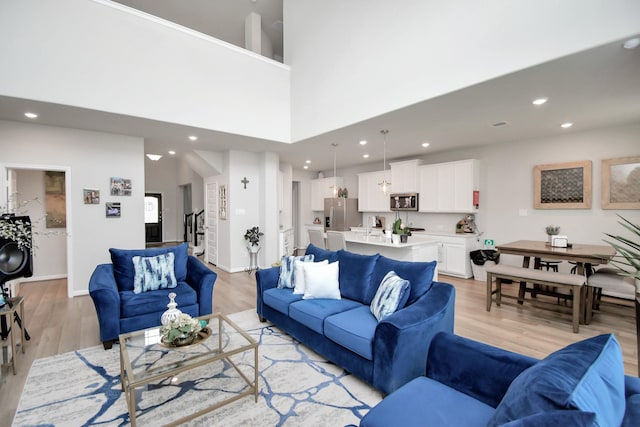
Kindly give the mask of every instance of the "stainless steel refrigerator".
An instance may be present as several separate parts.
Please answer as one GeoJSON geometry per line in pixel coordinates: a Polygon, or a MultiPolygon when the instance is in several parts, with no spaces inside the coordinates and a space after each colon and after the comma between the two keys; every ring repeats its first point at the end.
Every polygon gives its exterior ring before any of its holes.
{"type": "Polygon", "coordinates": [[[349,231],[350,227],[355,227],[361,225],[361,215],[358,211],[358,199],[340,198],[325,198],[324,203],[325,231],[329,230],[336,231],[349,231]]]}

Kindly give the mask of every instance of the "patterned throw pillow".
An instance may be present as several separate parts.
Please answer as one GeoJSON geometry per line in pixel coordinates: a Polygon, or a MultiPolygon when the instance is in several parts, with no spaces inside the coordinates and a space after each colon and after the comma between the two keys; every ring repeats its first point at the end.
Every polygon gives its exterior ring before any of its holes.
{"type": "Polygon", "coordinates": [[[294,260],[298,260],[304,262],[314,262],[314,257],[313,253],[308,255],[300,256],[290,256],[284,255],[281,259],[280,273],[277,285],[277,289],[290,288],[294,288],[296,279],[295,268],[294,260]]]}
{"type": "Polygon", "coordinates": [[[393,271],[389,271],[384,277],[370,305],[370,310],[375,317],[379,321],[392,314],[399,308],[403,307],[409,296],[410,286],[410,282],[400,277],[393,271]]]}
{"type": "Polygon", "coordinates": [[[161,289],[175,288],[177,285],[174,269],[174,253],[171,252],[151,257],[134,256],[132,259],[134,266],[135,273],[134,280],[134,293],[139,293],[161,289]]]}

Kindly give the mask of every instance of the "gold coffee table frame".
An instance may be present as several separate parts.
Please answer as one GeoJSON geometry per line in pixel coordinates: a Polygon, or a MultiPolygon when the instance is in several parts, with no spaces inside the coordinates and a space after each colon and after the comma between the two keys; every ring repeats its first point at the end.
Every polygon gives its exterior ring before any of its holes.
{"type": "Polygon", "coordinates": [[[126,394],[131,426],[136,427],[136,411],[135,388],[164,379],[195,368],[224,359],[231,364],[250,388],[232,397],[214,404],[166,425],[175,426],[190,420],[252,394],[256,403],[258,398],[258,343],[237,325],[223,314],[214,314],[197,318],[206,321],[213,332],[210,337],[198,343],[183,347],[166,347],[160,343],[160,328],[156,327],[119,335],[120,361],[122,389],[126,394]],[[254,374],[253,383],[229,357],[254,349],[254,374]],[[150,368],[144,363],[146,353],[164,351],[161,359],[155,358],[150,368]],[[224,342],[222,333],[226,333],[224,342]]]}

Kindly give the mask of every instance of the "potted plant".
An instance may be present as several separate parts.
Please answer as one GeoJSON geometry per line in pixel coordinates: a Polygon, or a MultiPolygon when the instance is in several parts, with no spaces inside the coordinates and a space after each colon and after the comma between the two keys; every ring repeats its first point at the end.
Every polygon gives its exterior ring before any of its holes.
{"type": "Polygon", "coordinates": [[[554,235],[558,235],[560,230],[560,227],[558,226],[550,225],[545,228],[546,233],[548,236],[548,243],[551,244],[552,242],[552,236],[554,235]]]}
{"type": "Polygon", "coordinates": [[[634,237],[628,238],[621,236],[604,233],[615,241],[613,242],[604,240],[617,251],[617,255],[610,262],[619,270],[621,275],[635,278],[636,286],[640,280],[640,225],[631,223],[630,221],[618,215],[621,220],[618,223],[631,232],[634,237]]]}
{"type": "MultiPolygon", "coordinates": [[[[399,241],[406,244],[408,236],[410,235],[410,231],[406,226],[401,220],[399,217],[394,223],[393,226],[393,235],[395,235],[399,236],[399,241]]],[[[395,244],[398,241],[394,241],[395,244]]]]}
{"type": "Polygon", "coordinates": [[[260,247],[260,237],[264,235],[264,233],[260,232],[258,226],[255,226],[246,230],[244,237],[245,240],[249,241],[250,245],[247,247],[250,252],[257,252],[260,247]]]}

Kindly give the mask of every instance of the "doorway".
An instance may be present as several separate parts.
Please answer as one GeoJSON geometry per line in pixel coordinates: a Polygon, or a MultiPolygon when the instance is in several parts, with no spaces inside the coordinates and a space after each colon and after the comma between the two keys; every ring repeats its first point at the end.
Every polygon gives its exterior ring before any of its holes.
{"type": "Polygon", "coordinates": [[[162,195],[159,193],[145,193],[144,204],[145,226],[145,241],[147,244],[162,243],[163,239],[162,210],[162,195]]]}

